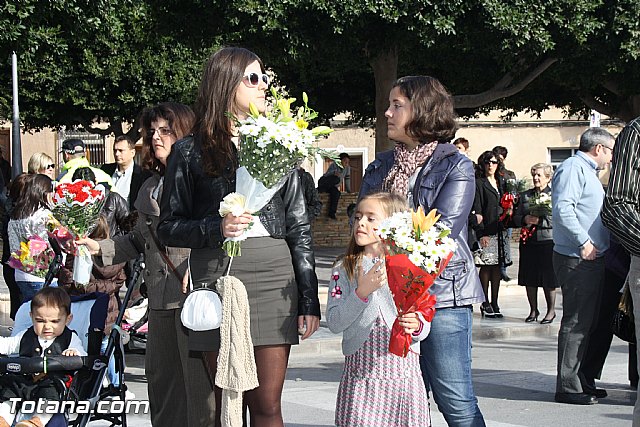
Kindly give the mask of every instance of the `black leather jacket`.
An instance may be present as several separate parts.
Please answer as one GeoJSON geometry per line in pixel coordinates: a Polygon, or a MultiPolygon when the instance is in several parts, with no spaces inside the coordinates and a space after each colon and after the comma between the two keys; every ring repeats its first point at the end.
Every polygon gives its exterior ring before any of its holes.
{"type": "MultiPolygon", "coordinates": [[[[164,181],[164,188],[160,206],[160,220],[157,231],[159,239],[164,245],[174,247],[188,247],[193,249],[221,247],[224,240],[221,230],[222,217],[218,214],[220,203],[225,196],[235,190],[235,170],[229,165],[222,176],[209,176],[203,171],[201,150],[194,141],[194,137],[190,136],[175,143],[168,161],[164,181]]],[[[263,209],[258,214],[261,222],[273,238],[286,240],[290,251],[298,289],[298,315],[320,315],[320,305],[318,295],[318,287],[310,226],[307,216],[306,205],[300,179],[298,173],[291,173],[283,186],[263,209]]]]}

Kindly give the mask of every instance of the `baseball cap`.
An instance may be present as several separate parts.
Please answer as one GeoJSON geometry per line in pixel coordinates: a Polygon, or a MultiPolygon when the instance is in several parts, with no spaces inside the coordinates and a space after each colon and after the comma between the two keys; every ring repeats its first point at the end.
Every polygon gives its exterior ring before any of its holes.
{"type": "Polygon", "coordinates": [[[85,143],[81,139],[77,139],[68,139],[62,142],[62,151],[63,151],[69,154],[82,153],[85,151],[85,143]]]}

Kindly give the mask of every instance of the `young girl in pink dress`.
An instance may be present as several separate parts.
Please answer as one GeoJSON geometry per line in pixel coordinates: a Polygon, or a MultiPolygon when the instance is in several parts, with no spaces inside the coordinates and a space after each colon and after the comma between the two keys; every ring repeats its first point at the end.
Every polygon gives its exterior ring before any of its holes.
{"type": "Polygon", "coordinates": [[[327,310],[328,326],[333,333],[343,333],[342,349],[345,356],[345,365],[337,396],[335,422],[337,426],[407,426],[431,426],[428,397],[419,366],[419,342],[428,335],[431,325],[416,313],[408,313],[400,316],[400,324],[413,338],[411,350],[405,359],[389,353],[388,348],[392,325],[398,315],[387,281],[384,260],[384,248],[375,231],[380,225],[381,221],[395,213],[409,209],[405,198],[391,193],[378,193],[365,196],[358,204],[354,218],[353,233],[345,256],[334,265],[330,282],[327,310]]]}

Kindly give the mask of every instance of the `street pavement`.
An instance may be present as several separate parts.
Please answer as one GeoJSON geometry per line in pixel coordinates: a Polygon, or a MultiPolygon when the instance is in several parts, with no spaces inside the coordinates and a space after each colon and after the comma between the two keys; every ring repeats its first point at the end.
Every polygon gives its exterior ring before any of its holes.
{"type": "MultiPolygon", "coordinates": [[[[598,386],[608,390],[610,396],[591,406],[577,406],[554,403],[554,395],[557,358],[557,334],[561,316],[562,298],[559,294],[556,309],[559,315],[553,324],[523,323],[529,311],[524,288],[512,281],[503,284],[500,293],[500,305],[505,317],[501,319],[482,319],[477,306],[474,311],[473,338],[473,374],[474,386],[487,426],[505,427],[526,426],[629,426],[636,392],[630,389],[627,377],[628,346],[615,337],[598,386]]],[[[333,426],[335,401],[343,364],[339,335],[331,334],[323,320],[320,330],[309,339],[293,347],[282,398],[285,425],[293,427],[322,426],[333,426]]],[[[139,399],[146,399],[147,395],[144,368],[144,356],[140,354],[127,354],[126,383],[139,399]]],[[[320,298],[325,303],[331,264],[340,251],[333,249],[317,249],[316,256],[320,298]]],[[[11,321],[6,314],[9,306],[0,303],[0,334],[7,334],[11,321]]],[[[128,416],[128,425],[136,427],[151,426],[148,416],[132,416],[128,416]]],[[[434,427],[447,426],[431,398],[431,410],[434,427]]],[[[509,276],[517,276],[517,246],[513,245],[514,265],[509,268],[509,276]]],[[[6,285],[0,279],[0,302],[7,297],[6,285]]],[[[540,290],[539,306],[545,308],[544,299],[540,290]]],[[[101,421],[90,425],[108,425],[101,421]]]]}

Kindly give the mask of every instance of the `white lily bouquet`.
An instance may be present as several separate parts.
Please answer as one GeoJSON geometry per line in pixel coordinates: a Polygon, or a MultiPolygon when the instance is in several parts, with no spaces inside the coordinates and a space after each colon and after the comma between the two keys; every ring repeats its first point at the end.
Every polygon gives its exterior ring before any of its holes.
{"type": "MultiPolygon", "coordinates": [[[[326,126],[319,126],[309,129],[309,122],[317,117],[317,113],[309,107],[306,92],[302,96],[304,104],[292,112],[292,106],[296,98],[282,98],[272,86],[270,91],[274,99],[274,106],[265,116],[261,115],[254,104],[250,104],[250,114],[245,120],[235,120],[240,138],[239,155],[239,167],[236,173],[236,191],[226,196],[220,205],[219,214],[223,217],[229,213],[235,216],[239,216],[246,212],[254,214],[264,207],[284,184],[289,174],[306,158],[314,159],[317,154],[334,159],[335,155],[314,145],[319,137],[331,133],[332,129],[326,126]]],[[[241,256],[240,242],[247,238],[246,231],[241,236],[224,240],[223,248],[229,256],[241,256]]]]}

